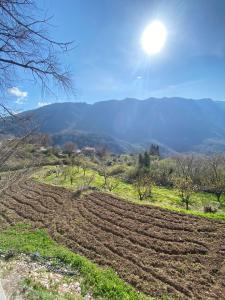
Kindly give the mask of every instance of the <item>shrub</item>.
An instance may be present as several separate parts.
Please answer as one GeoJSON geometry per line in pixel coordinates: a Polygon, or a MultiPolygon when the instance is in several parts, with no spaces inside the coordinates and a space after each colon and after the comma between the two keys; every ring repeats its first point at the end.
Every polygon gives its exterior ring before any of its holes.
{"type": "Polygon", "coordinates": [[[137,178],[139,170],[137,169],[139,168],[133,168],[135,167],[131,168],[126,172],[126,173],[124,177],[124,181],[128,183],[133,183],[136,178],[137,178]]]}
{"type": "Polygon", "coordinates": [[[204,213],[216,213],[217,212],[217,208],[211,206],[211,205],[208,205],[204,206],[204,213]]]}
{"type": "Polygon", "coordinates": [[[125,170],[124,166],[120,165],[118,165],[113,167],[112,167],[109,172],[110,177],[111,176],[114,176],[119,175],[125,172],[125,170]]]}

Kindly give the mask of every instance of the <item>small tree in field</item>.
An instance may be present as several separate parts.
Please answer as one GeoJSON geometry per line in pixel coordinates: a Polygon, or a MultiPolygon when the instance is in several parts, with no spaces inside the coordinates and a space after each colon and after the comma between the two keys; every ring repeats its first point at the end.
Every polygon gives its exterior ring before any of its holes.
{"type": "Polygon", "coordinates": [[[82,183],[81,182],[81,187],[80,187],[81,189],[85,187],[90,187],[91,183],[95,180],[95,174],[91,175],[88,175],[90,176],[84,175],[82,175],[81,181],[82,183]]]}
{"type": "Polygon", "coordinates": [[[174,166],[174,172],[171,178],[173,185],[178,191],[181,200],[185,205],[186,210],[188,210],[189,209],[191,194],[198,190],[198,187],[196,183],[196,174],[198,173],[198,169],[196,163],[196,158],[192,155],[180,155],[174,158],[175,165],[174,166]]]}
{"type": "Polygon", "coordinates": [[[111,176],[109,177],[108,177],[106,182],[106,186],[105,186],[107,190],[111,191],[110,192],[117,188],[119,186],[120,182],[118,179],[114,178],[111,176]]]}
{"type": "Polygon", "coordinates": [[[81,171],[82,170],[84,176],[86,176],[88,170],[93,168],[96,165],[92,162],[91,161],[91,160],[83,156],[77,156],[77,160],[76,158],[77,164],[81,165],[80,166],[81,171]]]}
{"type": "Polygon", "coordinates": [[[108,167],[105,163],[101,162],[98,168],[98,172],[100,176],[102,176],[104,180],[103,186],[104,188],[107,184],[107,181],[110,175],[109,172],[108,167]]]}
{"type": "Polygon", "coordinates": [[[112,176],[109,168],[106,164],[102,163],[101,163],[98,169],[98,171],[99,175],[103,177],[104,180],[103,187],[104,188],[110,191],[112,191],[119,186],[120,183],[121,182],[112,176]]]}
{"type": "Polygon", "coordinates": [[[179,197],[181,198],[181,202],[186,205],[185,206],[186,210],[189,210],[190,200],[192,194],[196,191],[197,191],[197,186],[193,184],[193,182],[191,178],[189,177],[172,177],[172,181],[174,186],[178,191],[179,197]]]}
{"type": "Polygon", "coordinates": [[[68,166],[63,170],[64,180],[66,180],[69,176],[69,179],[72,186],[73,183],[75,178],[78,173],[77,168],[75,168],[72,166],[68,166]]]}
{"type": "Polygon", "coordinates": [[[151,196],[152,189],[153,183],[152,177],[151,177],[150,173],[147,173],[139,171],[134,181],[134,186],[138,194],[139,198],[139,200],[143,200],[151,196]]]}
{"type": "Polygon", "coordinates": [[[81,168],[83,172],[83,176],[87,175],[86,174],[86,170],[87,171],[89,166],[87,162],[86,164],[86,161],[82,161],[81,164],[81,168]]]}

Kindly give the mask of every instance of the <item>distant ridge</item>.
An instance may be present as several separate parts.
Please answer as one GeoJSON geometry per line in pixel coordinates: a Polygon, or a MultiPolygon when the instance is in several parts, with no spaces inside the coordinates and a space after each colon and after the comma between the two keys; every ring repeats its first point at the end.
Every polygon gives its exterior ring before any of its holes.
{"type": "Polygon", "coordinates": [[[52,134],[55,139],[56,143],[61,143],[60,140],[64,142],[67,138],[76,141],[81,139],[82,135],[88,140],[91,136],[95,136],[96,139],[94,143],[102,139],[102,143],[108,143],[110,138],[111,144],[115,143],[114,148],[119,148],[114,152],[120,152],[138,149],[137,145],[145,147],[153,141],[160,144],[165,149],[169,151],[181,152],[192,151],[210,152],[212,150],[216,152],[225,150],[225,102],[221,101],[214,101],[210,99],[202,99],[198,100],[179,98],[152,98],[141,100],[128,98],[123,100],[112,100],[97,102],[93,104],[68,102],[64,103],[54,103],[22,114],[32,114],[33,118],[40,124],[40,131],[52,134]],[[59,137],[63,135],[63,139],[59,137]]]}

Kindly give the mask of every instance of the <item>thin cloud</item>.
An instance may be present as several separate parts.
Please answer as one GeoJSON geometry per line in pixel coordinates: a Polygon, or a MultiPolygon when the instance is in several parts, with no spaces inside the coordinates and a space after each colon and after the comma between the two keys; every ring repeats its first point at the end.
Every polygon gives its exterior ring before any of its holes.
{"type": "Polygon", "coordinates": [[[27,95],[28,97],[28,92],[20,90],[18,87],[12,87],[7,90],[8,94],[10,94],[12,96],[17,98],[16,103],[19,104],[23,104],[26,100],[27,95]]]}
{"type": "Polygon", "coordinates": [[[38,107],[47,106],[45,105],[50,105],[52,103],[50,102],[38,102],[38,107]]]}

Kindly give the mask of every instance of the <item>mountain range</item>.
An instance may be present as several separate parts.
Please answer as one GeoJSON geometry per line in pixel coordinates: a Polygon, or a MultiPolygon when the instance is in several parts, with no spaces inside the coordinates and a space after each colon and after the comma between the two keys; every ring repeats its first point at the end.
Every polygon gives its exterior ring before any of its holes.
{"type": "Polygon", "coordinates": [[[78,144],[78,146],[94,146],[103,145],[113,152],[131,152],[146,148],[152,143],[159,144],[164,153],[188,152],[192,151],[209,152],[216,152],[225,150],[225,102],[208,99],[197,100],[180,98],[151,98],[144,100],[130,99],[101,101],[93,104],[69,102],[63,103],[56,103],[44,106],[40,108],[22,113],[22,115],[31,115],[33,119],[39,124],[40,131],[51,134],[53,138],[54,143],[61,145],[67,141],[72,141],[78,144]]]}

